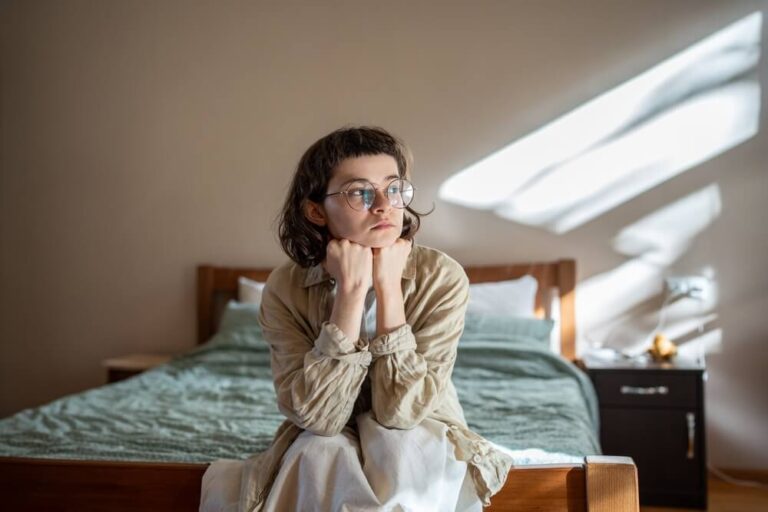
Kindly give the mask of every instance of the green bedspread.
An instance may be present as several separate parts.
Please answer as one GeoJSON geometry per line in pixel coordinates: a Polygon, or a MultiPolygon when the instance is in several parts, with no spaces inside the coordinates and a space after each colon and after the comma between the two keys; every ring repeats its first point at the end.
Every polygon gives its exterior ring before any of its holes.
{"type": "MultiPolygon", "coordinates": [[[[204,345],[183,356],[136,377],[66,397],[37,408],[27,409],[0,421],[0,455],[72,459],[205,462],[221,458],[243,458],[266,447],[283,418],[276,407],[269,366],[269,352],[257,323],[250,322],[222,331],[204,345]]],[[[549,352],[544,345],[520,336],[511,337],[469,328],[462,338],[453,377],[469,426],[490,440],[514,450],[533,448],[579,456],[598,453],[596,399],[590,383],[574,366],[549,352]]]]}

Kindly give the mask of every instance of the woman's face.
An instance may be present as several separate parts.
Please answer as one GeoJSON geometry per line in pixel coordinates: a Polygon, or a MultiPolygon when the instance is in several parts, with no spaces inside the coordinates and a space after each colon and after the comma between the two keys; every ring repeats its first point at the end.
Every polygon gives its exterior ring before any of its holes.
{"type": "Polygon", "coordinates": [[[344,159],[336,168],[328,185],[326,193],[330,194],[344,190],[349,182],[360,179],[369,181],[377,190],[372,206],[367,210],[357,210],[350,207],[343,193],[327,197],[318,206],[317,214],[321,215],[332,236],[337,239],[346,239],[368,247],[378,248],[390,246],[399,238],[402,231],[404,208],[392,207],[384,191],[392,180],[399,178],[397,162],[392,156],[384,154],[344,159]]]}

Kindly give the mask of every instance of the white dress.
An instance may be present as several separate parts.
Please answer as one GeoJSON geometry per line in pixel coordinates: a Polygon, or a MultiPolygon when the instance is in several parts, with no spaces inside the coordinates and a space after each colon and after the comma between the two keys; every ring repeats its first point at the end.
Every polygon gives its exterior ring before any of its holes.
{"type": "MultiPolygon", "coordinates": [[[[455,458],[453,445],[446,435],[448,428],[444,423],[428,418],[410,430],[389,429],[376,422],[370,411],[356,415],[353,428],[350,424],[339,434],[331,437],[319,436],[307,431],[300,434],[282,458],[279,470],[263,508],[265,512],[305,511],[310,512],[455,512],[481,512],[482,506],[466,463],[455,458]]],[[[200,512],[238,511],[241,489],[242,461],[222,459],[212,463],[203,476],[200,512]]],[[[370,290],[366,300],[366,310],[361,327],[362,334],[373,340],[376,330],[376,297],[370,290]]]]}

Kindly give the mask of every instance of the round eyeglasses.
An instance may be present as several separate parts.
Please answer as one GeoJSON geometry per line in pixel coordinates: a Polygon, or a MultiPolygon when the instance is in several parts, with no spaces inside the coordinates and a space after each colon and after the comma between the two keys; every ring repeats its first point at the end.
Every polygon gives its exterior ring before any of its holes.
{"type": "MultiPolygon", "coordinates": [[[[347,184],[344,189],[338,192],[326,194],[324,197],[340,195],[344,196],[348,205],[353,209],[360,211],[369,210],[373,205],[375,201],[377,188],[373,184],[366,180],[356,180],[347,184]]],[[[405,208],[412,202],[415,190],[412,184],[406,179],[395,179],[384,188],[384,192],[391,206],[397,208],[405,208]]]]}

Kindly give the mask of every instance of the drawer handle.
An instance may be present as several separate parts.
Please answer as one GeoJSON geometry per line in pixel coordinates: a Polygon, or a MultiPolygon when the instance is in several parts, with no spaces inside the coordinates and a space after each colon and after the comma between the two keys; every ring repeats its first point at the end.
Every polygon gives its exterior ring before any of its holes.
{"type": "Polygon", "coordinates": [[[694,459],[695,455],[695,433],[696,427],[695,414],[690,412],[689,411],[686,415],[688,439],[687,459],[694,459]]]}
{"type": "Polygon", "coordinates": [[[669,388],[665,386],[640,387],[628,386],[625,385],[620,387],[621,394],[626,395],[665,395],[669,393],[669,388]]]}

